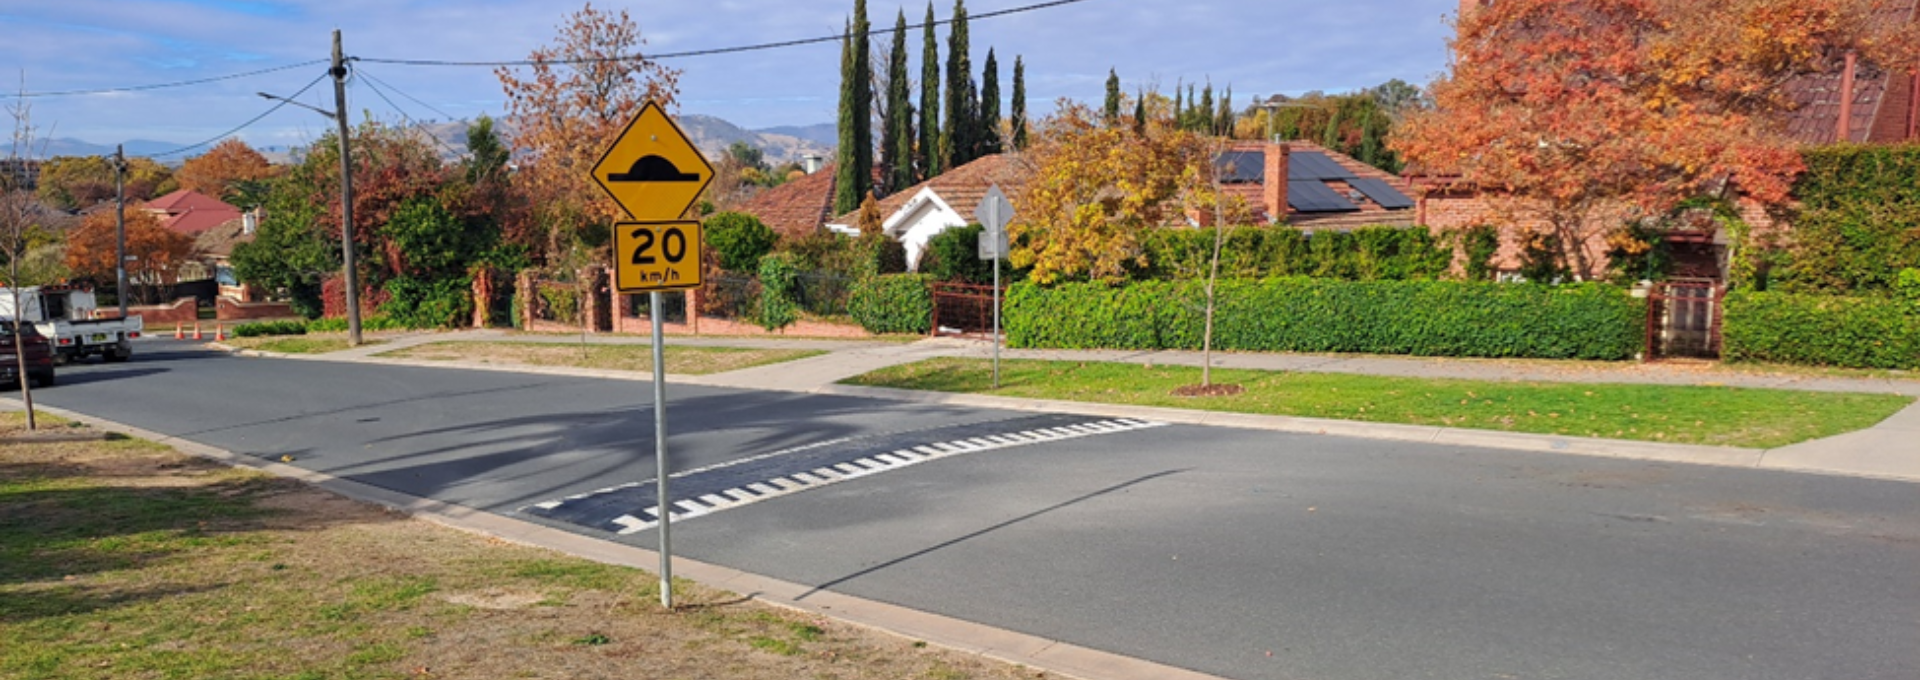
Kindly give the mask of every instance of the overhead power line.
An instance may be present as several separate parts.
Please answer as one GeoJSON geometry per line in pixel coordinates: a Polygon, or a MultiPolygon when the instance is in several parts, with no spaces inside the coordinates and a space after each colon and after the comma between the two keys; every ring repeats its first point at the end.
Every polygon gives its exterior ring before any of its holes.
{"type": "Polygon", "coordinates": [[[417,100],[375,77],[364,69],[357,67],[354,71],[356,75],[365,77],[365,81],[357,81],[364,85],[397,112],[406,123],[445,151],[456,156],[460,155],[459,151],[453,148],[445,142],[434,135],[383,92],[381,87],[377,87],[376,83],[417,102],[417,100]]]}
{"type": "Polygon", "coordinates": [[[247,128],[275,112],[303,94],[322,81],[330,77],[330,73],[323,73],[291,96],[283,99],[278,99],[274,105],[262,113],[228,131],[199,143],[160,153],[150,155],[155,158],[170,156],[194,150],[220,141],[247,128]]]}
{"type": "MultiPolygon", "coordinates": [[[[747,45],[653,54],[640,53],[616,56],[545,60],[526,59],[499,61],[470,61],[355,57],[354,61],[409,66],[474,67],[502,67],[581,64],[639,60],[666,60],[766,50],[838,41],[844,38],[844,33],[835,35],[747,45]]],[[[1034,4],[970,15],[969,21],[988,19],[1081,3],[1089,0],[1053,0],[1034,4]]],[[[953,23],[952,18],[930,22],[935,26],[953,23]]],[[[923,29],[929,23],[908,24],[908,29],[923,29]]]]}
{"type": "Polygon", "coordinates": [[[254,76],[312,66],[327,63],[326,59],[318,59],[299,63],[239,73],[182,81],[110,88],[18,93],[0,92],[0,98],[30,98],[90,95],[133,92],[189,86],[254,76]]]}

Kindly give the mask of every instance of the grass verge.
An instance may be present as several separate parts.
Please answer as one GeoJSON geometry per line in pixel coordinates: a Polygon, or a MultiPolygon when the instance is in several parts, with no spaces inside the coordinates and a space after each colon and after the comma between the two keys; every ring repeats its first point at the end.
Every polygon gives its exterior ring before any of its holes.
{"type": "MultiPolygon", "coordinates": [[[[757,604],[689,583],[675,585],[683,607],[671,613],[658,608],[654,577],[642,571],[596,563],[446,529],[258,473],[222,467],[144,441],[0,445],[0,675],[42,679],[247,678],[287,680],[329,678],[921,678],[959,667],[967,678],[1034,678],[1036,674],[966,654],[917,648],[914,643],[857,627],[757,604]]],[[[20,414],[0,414],[0,436],[21,428],[20,414]]]]}
{"type": "Polygon", "coordinates": [[[1171,395],[1172,389],[1200,382],[1200,368],[1093,362],[1003,360],[1001,390],[991,390],[990,363],[975,359],[939,358],[880,370],[843,381],[855,385],[1049,399],[1465,428],[1676,443],[1770,448],[1870,427],[1912,403],[1914,398],[1895,395],[1810,392],[1719,387],[1482,381],[1215,369],[1213,382],[1242,385],[1246,392],[1230,396],[1185,398],[1171,395]]]}
{"type": "MultiPolygon", "coordinates": [[[[652,371],[652,348],[648,345],[567,344],[532,342],[478,342],[450,341],[432,343],[393,350],[377,356],[435,361],[464,361],[491,364],[552,366],[631,371],[652,371]]],[[[677,346],[665,347],[666,368],[669,372],[684,375],[704,375],[790,361],[825,354],[814,350],[758,349],[677,346]]]]}
{"type": "MultiPolygon", "coordinates": [[[[245,349],[286,354],[320,354],[346,350],[350,348],[345,334],[315,334],[299,336],[276,336],[237,338],[229,338],[222,343],[237,349],[245,349]]],[[[383,344],[383,340],[365,339],[361,345],[372,345],[383,344]]]]}

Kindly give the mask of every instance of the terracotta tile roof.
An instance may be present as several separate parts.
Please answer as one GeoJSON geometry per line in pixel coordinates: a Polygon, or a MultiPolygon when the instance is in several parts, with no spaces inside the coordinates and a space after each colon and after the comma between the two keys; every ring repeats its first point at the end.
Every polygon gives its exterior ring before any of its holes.
{"type": "Polygon", "coordinates": [[[813,173],[759,193],[738,207],[736,211],[754,215],[784,237],[798,237],[807,235],[819,230],[829,217],[836,183],[834,165],[828,165],[813,173]]]}
{"type": "Polygon", "coordinates": [[[244,233],[244,218],[236,218],[222,223],[202,232],[196,237],[193,247],[193,252],[196,257],[214,259],[224,259],[230,256],[236,244],[254,241],[255,235],[244,233]]]}
{"type": "MultiPolygon", "coordinates": [[[[892,216],[923,189],[930,188],[955,211],[970,219],[991,186],[998,184],[1004,193],[1016,199],[1033,176],[1034,170],[1029,161],[1009,152],[982,157],[929,180],[895,193],[879,201],[878,207],[883,216],[892,216]]],[[[857,211],[835,217],[828,223],[851,226],[857,221],[857,211]]]]}
{"type": "Polygon", "coordinates": [[[241,215],[240,210],[222,201],[192,191],[180,190],[152,200],[141,206],[146,210],[166,215],[161,225],[172,230],[191,235],[195,235],[213,228],[229,220],[238,219],[241,215]]]}
{"type": "MultiPolygon", "coordinates": [[[[1833,143],[1838,140],[1839,114],[1843,74],[1837,71],[1833,73],[1804,75],[1791,80],[1782,87],[1796,108],[1785,117],[1782,130],[1788,137],[1801,144],[1816,145],[1833,143]]],[[[1848,129],[1851,141],[1899,141],[1892,139],[1874,139],[1873,134],[1875,123],[1882,115],[1896,115],[1904,119],[1904,112],[1882,110],[1887,102],[1890,87],[1900,87],[1894,79],[1904,77],[1908,68],[1885,68],[1861,61],[1856,72],[1853,101],[1848,129]]],[[[1920,21],[1920,2],[1908,1],[1892,3],[1881,10],[1882,20],[1891,23],[1908,23],[1920,21]]]]}

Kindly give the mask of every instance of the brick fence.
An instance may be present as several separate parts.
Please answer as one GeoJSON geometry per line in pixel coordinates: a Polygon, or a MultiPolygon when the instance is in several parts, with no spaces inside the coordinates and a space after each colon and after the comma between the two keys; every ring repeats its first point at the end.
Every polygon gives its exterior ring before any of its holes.
{"type": "Polygon", "coordinates": [[[222,297],[216,299],[216,318],[220,320],[243,320],[269,318],[283,318],[297,316],[287,302],[239,302],[222,297]]]}
{"type": "MultiPolygon", "coordinates": [[[[198,317],[197,299],[193,297],[183,297],[170,304],[162,305],[128,306],[128,316],[140,316],[144,327],[151,329],[164,324],[189,324],[195,322],[198,317]]],[[[119,318],[118,308],[95,309],[92,318],[101,319],[119,318]]]]}
{"type": "MultiPolygon", "coordinates": [[[[670,335],[744,336],[752,337],[807,336],[846,338],[869,338],[874,336],[856,325],[802,320],[774,333],[750,322],[734,319],[703,317],[698,313],[699,290],[688,290],[685,322],[663,322],[663,332],[670,335]]],[[[618,298],[626,294],[614,292],[605,283],[610,280],[608,270],[602,268],[590,274],[598,284],[596,294],[588,298],[585,312],[588,318],[596,320],[589,332],[623,334],[651,334],[651,319],[646,316],[628,313],[635,305],[618,303],[618,298]]],[[[524,331],[580,333],[579,323],[562,323],[537,318],[534,308],[540,281],[530,272],[521,272],[516,278],[516,289],[522,302],[519,320],[524,331]]]]}

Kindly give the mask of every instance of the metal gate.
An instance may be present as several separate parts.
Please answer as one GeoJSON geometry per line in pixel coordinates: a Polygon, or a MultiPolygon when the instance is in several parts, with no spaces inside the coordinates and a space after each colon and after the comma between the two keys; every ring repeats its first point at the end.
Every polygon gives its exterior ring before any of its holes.
{"type": "Polygon", "coordinates": [[[933,317],[934,335],[974,336],[991,337],[993,326],[993,286],[948,282],[932,283],[933,317]]]}
{"type": "Polygon", "coordinates": [[[1726,291],[1718,283],[1710,280],[1697,281],[1677,280],[1656,285],[1649,295],[1646,354],[1647,360],[1680,357],[1703,358],[1719,358],[1721,346],[1721,302],[1726,291]]]}

